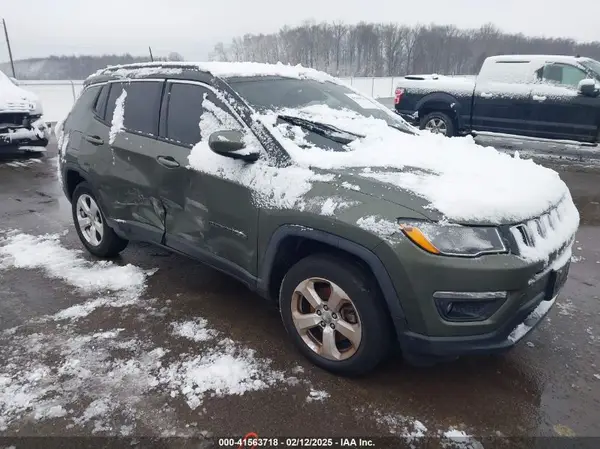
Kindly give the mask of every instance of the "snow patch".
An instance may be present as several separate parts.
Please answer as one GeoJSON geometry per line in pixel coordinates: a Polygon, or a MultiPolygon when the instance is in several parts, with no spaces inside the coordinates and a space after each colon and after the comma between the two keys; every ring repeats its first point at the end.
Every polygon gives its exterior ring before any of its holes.
{"type": "Polygon", "coordinates": [[[330,397],[330,394],[325,391],[315,390],[311,389],[306,399],[306,402],[314,402],[316,401],[321,402],[330,397]]]}
{"type": "Polygon", "coordinates": [[[195,318],[194,320],[175,323],[172,324],[173,331],[172,332],[174,335],[186,338],[196,342],[200,342],[210,340],[216,337],[218,333],[214,330],[207,328],[208,322],[202,318],[195,318]]]}
{"type": "Polygon", "coordinates": [[[158,382],[169,389],[172,397],[182,396],[191,409],[195,409],[199,407],[206,395],[213,397],[222,397],[228,395],[242,395],[248,392],[262,390],[286,380],[283,372],[268,369],[270,361],[256,359],[254,350],[237,347],[230,339],[224,339],[214,346],[207,349],[205,353],[161,368],[158,375],[158,382]]]}
{"type": "Polygon", "coordinates": [[[398,232],[400,228],[398,224],[383,218],[376,216],[369,216],[363,217],[357,220],[356,224],[361,228],[372,233],[377,235],[381,237],[388,237],[398,232]]]}
{"type": "Polygon", "coordinates": [[[109,136],[109,143],[111,146],[114,142],[118,133],[124,129],[124,123],[125,101],[127,96],[127,92],[124,88],[122,92],[115,102],[115,108],[113,114],[109,136]]]}
{"type": "Polygon", "coordinates": [[[388,432],[404,440],[411,448],[415,448],[419,439],[425,437],[428,431],[427,427],[419,420],[406,416],[394,414],[384,414],[377,410],[372,413],[377,424],[381,427],[387,429],[388,432]]]}
{"type": "Polygon", "coordinates": [[[442,433],[442,438],[441,442],[442,447],[446,448],[467,449],[484,449],[484,446],[478,441],[464,431],[460,430],[451,427],[442,433]]]}
{"type": "Polygon", "coordinates": [[[147,276],[154,274],[155,270],[144,270],[130,264],[120,266],[108,261],[91,262],[84,259],[81,251],[64,248],[60,243],[58,234],[49,234],[38,236],[27,234],[12,232],[4,237],[0,237],[0,270],[15,268],[34,269],[41,269],[50,277],[64,281],[84,293],[94,293],[109,292],[115,295],[92,299],[82,304],[78,304],[60,311],[50,318],[55,320],[76,319],[84,317],[96,309],[103,306],[120,307],[131,305],[137,301],[145,288],[147,276]]]}

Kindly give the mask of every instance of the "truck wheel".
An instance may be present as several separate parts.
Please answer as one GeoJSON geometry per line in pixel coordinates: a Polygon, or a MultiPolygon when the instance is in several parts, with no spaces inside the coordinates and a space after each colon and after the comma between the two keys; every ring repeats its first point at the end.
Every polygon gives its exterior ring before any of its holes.
{"type": "Polygon", "coordinates": [[[364,270],[342,258],[323,254],[308,256],[294,265],[285,276],[280,291],[279,305],[284,326],[301,353],[316,365],[331,372],[344,375],[359,375],[367,373],[378,365],[388,354],[392,335],[390,322],[380,296],[378,287],[364,270]]]}
{"type": "Polygon", "coordinates": [[[90,187],[86,182],[78,184],[73,194],[72,201],[72,213],[75,227],[78,235],[82,243],[89,252],[97,257],[106,258],[116,257],[127,246],[128,241],[120,238],[107,224],[104,216],[90,187]]]}
{"type": "Polygon", "coordinates": [[[420,129],[424,129],[429,131],[435,134],[441,134],[448,137],[451,137],[455,135],[455,129],[454,124],[452,120],[447,114],[440,112],[433,112],[426,115],[421,119],[420,124],[420,129]]]}

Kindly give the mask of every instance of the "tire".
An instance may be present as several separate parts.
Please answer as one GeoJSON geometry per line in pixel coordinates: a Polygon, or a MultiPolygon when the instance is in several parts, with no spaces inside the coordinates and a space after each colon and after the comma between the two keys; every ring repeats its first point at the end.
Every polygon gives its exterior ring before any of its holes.
{"type": "Polygon", "coordinates": [[[425,115],[420,121],[420,129],[428,129],[437,134],[441,134],[447,137],[454,137],[456,132],[454,123],[451,117],[444,113],[440,112],[432,112],[425,115]],[[443,127],[445,129],[445,133],[440,130],[434,131],[435,129],[439,129],[439,127],[443,127]]]}
{"type": "Polygon", "coordinates": [[[128,241],[121,238],[107,225],[104,214],[101,210],[93,192],[90,187],[86,182],[81,182],[75,189],[71,200],[73,221],[78,235],[85,248],[93,255],[102,258],[114,258],[127,247],[128,241]],[[83,219],[86,217],[96,224],[89,227],[89,231],[81,228],[82,222],[79,217],[83,219]],[[89,206],[89,216],[82,210],[82,202],[89,206]],[[96,221],[92,221],[91,215],[96,216],[96,221]]]}
{"type": "MultiPolygon", "coordinates": [[[[281,285],[279,301],[281,317],[286,330],[301,353],[317,366],[334,373],[349,376],[362,375],[372,370],[388,355],[393,334],[389,317],[383,303],[378,287],[370,275],[356,264],[348,262],[342,258],[325,254],[317,254],[305,258],[296,263],[286,274],[281,285]],[[323,301],[317,294],[317,299],[321,300],[320,311],[310,306],[304,295],[297,293],[303,285],[313,285],[312,293],[324,288],[337,293],[338,298],[350,299],[351,304],[342,300],[343,307],[326,308],[327,304],[334,304],[333,296],[325,295],[329,300],[323,301]],[[360,339],[356,346],[339,331],[349,327],[360,332],[360,339]],[[309,317],[311,328],[302,332],[297,326],[298,317],[309,317]],[[326,351],[324,343],[325,335],[329,336],[328,341],[334,343],[335,351],[326,351]],[[336,350],[340,357],[327,356],[326,353],[335,354],[336,350]],[[321,336],[321,343],[319,346],[319,332],[321,336]],[[330,287],[322,287],[328,283],[330,287]]],[[[359,335],[354,331],[355,338],[359,335]]]]}

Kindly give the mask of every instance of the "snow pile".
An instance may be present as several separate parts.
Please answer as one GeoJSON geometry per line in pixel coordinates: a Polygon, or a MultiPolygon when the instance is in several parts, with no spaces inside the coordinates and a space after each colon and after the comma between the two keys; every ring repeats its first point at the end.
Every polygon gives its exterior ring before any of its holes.
{"type": "Polygon", "coordinates": [[[196,342],[200,342],[210,340],[216,336],[216,331],[207,328],[208,322],[202,318],[196,318],[196,319],[189,321],[174,323],[172,325],[173,331],[173,335],[187,338],[196,342]]]}
{"type": "Polygon", "coordinates": [[[124,129],[124,109],[127,93],[124,88],[122,92],[115,102],[115,108],[113,114],[109,136],[109,144],[112,145],[113,144],[118,133],[124,129]]]}

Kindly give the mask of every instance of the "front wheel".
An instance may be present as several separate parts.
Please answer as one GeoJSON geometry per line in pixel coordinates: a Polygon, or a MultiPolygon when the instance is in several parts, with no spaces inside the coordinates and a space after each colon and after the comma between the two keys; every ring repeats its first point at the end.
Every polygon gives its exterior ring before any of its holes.
{"type": "Polygon", "coordinates": [[[116,256],[127,247],[128,241],[121,238],[107,225],[105,218],[90,187],[85,181],[77,185],[72,197],[72,212],[74,223],[78,236],[83,244],[90,253],[98,257],[105,258],[111,258],[116,256]]]}
{"type": "Polygon", "coordinates": [[[420,124],[420,129],[424,129],[431,132],[431,133],[443,135],[447,137],[451,137],[455,135],[455,129],[454,124],[452,120],[447,114],[440,112],[433,112],[426,115],[421,119],[420,124]]]}
{"type": "Polygon", "coordinates": [[[345,375],[360,375],[366,373],[376,367],[388,353],[392,336],[390,321],[382,302],[377,286],[366,271],[355,264],[338,257],[323,254],[310,256],[300,261],[289,270],[282,283],[279,301],[281,314],[285,328],[300,351],[316,365],[335,373],[345,375]]]}

